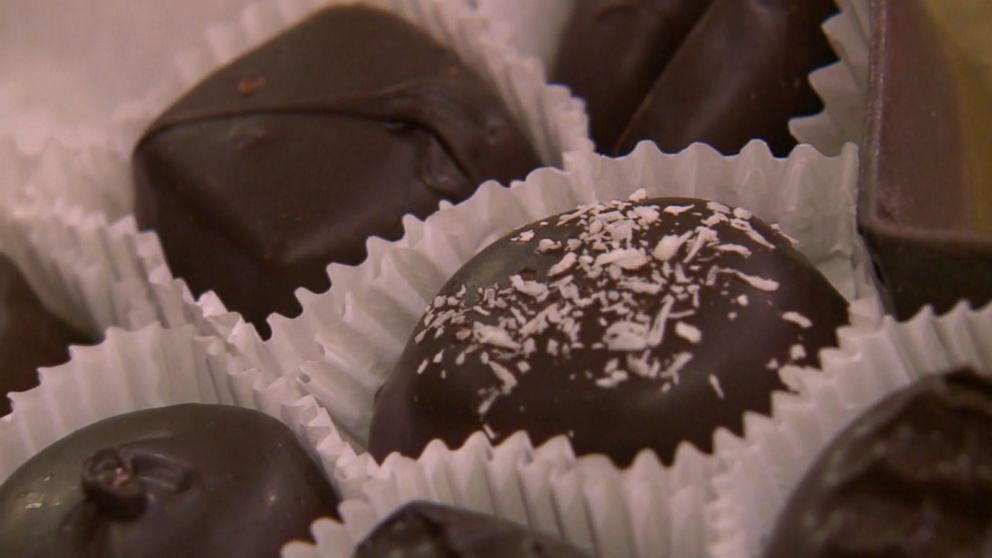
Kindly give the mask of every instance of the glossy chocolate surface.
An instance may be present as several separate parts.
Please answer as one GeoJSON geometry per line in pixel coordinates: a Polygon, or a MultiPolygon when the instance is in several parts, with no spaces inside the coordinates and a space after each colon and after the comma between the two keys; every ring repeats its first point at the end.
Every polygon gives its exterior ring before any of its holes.
{"type": "Polygon", "coordinates": [[[214,557],[219,556],[276,557],[282,545],[292,539],[309,539],[309,524],[318,516],[336,515],[337,497],[324,475],[286,426],[261,412],[220,405],[186,404],[134,412],[109,418],[66,436],[30,459],[0,486],[0,556],[37,557],[214,557]]]}
{"type": "Polygon", "coordinates": [[[992,394],[992,381],[969,370],[960,370],[952,373],[929,377],[899,391],[867,411],[834,440],[809,471],[783,511],[772,536],[766,558],[790,557],[896,557],[903,558],[987,556],[992,544],[992,394]]]}
{"type": "Polygon", "coordinates": [[[962,298],[979,307],[992,299],[992,129],[987,124],[992,118],[992,74],[985,70],[992,65],[992,36],[988,32],[988,22],[992,15],[992,4],[985,2],[944,2],[924,0],[882,0],[872,3],[873,39],[869,100],[868,138],[863,153],[859,221],[894,313],[908,319],[924,305],[932,304],[937,312],[947,311],[962,298]]]}
{"type": "Polygon", "coordinates": [[[140,226],[158,231],[171,269],[198,293],[214,289],[225,303],[267,333],[266,317],[273,311],[294,316],[300,309],[292,292],[301,286],[319,292],[329,286],[325,268],[331,262],[358,264],[365,258],[365,241],[372,235],[394,240],[402,234],[401,217],[408,212],[422,218],[435,210],[441,200],[461,201],[487,178],[509,183],[540,164],[537,157],[493,91],[451,52],[432,41],[425,33],[396,17],[361,6],[325,9],[211,75],[174,104],[151,125],[135,150],[136,215],[140,226]]]}
{"type": "Polygon", "coordinates": [[[687,198],[660,199],[594,205],[528,225],[491,245],[463,266],[446,284],[414,331],[391,376],[376,396],[369,449],[378,460],[394,451],[417,456],[434,437],[458,447],[472,431],[484,430],[495,442],[524,429],[536,444],[558,434],[567,434],[578,454],[604,453],[623,466],[643,448],[652,448],[665,463],[671,461],[678,444],[684,440],[710,452],[714,430],[721,426],[739,433],[744,411],[769,412],[771,391],[784,388],[777,371],[785,364],[815,365],[818,349],[836,344],[836,328],[848,321],[846,301],[785,237],[744,210],[687,198]]]}
{"type": "Polygon", "coordinates": [[[355,558],[432,558],[441,556],[452,558],[579,558],[589,555],[554,538],[502,519],[462,509],[425,502],[413,502],[402,507],[380,523],[356,549],[355,558]]]}
{"type": "Polygon", "coordinates": [[[704,142],[726,154],[735,154],[752,138],[763,138],[777,155],[785,156],[796,143],[788,129],[788,119],[817,112],[823,107],[807,81],[809,72],[836,60],[820,26],[837,9],[831,0],[588,0],[579,2],[564,35],[552,77],[568,85],[587,102],[593,138],[602,153],[627,154],[640,140],[653,139],[664,152],[678,152],[694,142],[704,142]]]}
{"type": "Polygon", "coordinates": [[[38,385],[39,380],[36,368],[59,365],[69,360],[69,344],[84,343],[90,341],[47,311],[12,261],[0,253],[0,417],[11,412],[11,404],[6,395],[10,392],[28,390],[38,385]]]}
{"type": "Polygon", "coordinates": [[[678,47],[708,6],[711,0],[647,0],[635,1],[599,0],[579,0],[576,5],[558,49],[559,54],[551,75],[552,80],[567,84],[575,94],[585,100],[590,119],[590,134],[601,152],[609,152],[616,144],[627,124],[678,47]]]}

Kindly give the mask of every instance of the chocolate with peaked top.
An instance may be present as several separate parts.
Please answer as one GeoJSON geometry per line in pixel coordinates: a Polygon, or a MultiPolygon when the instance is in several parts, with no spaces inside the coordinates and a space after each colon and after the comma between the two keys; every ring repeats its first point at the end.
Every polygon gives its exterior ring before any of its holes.
{"type": "Polygon", "coordinates": [[[858,222],[875,263],[892,312],[907,320],[928,304],[938,313],[946,312],[964,298],[977,308],[992,301],[992,127],[992,82],[983,78],[992,53],[988,24],[992,17],[992,2],[935,2],[880,0],[872,3],[873,34],[867,137],[863,153],[858,222]]]}
{"type": "Polygon", "coordinates": [[[358,546],[355,553],[356,558],[390,557],[395,558],[429,558],[439,556],[454,558],[581,558],[589,555],[554,538],[508,521],[476,512],[427,502],[420,501],[407,504],[382,521],[358,546]]]}
{"type": "Polygon", "coordinates": [[[711,0],[660,0],[642,1],[585,0],[577,2],[559,47],[557,60],[552,72],[552,80],[567,84],[575,94],[585,100],[590,119],[590,134],[601,151],[611,152],[630,119],[678,47],[708,6],[711,0]]]}
{"type": "Polygon", "coordinates": [[[330,263],[359,264],[365,257],[365,241],[373,235],[395,240],[402,234],[401,217],[407,213],[423,218],[435,210],[441,200],[460,201],[471,195],[479,184],[490,178],[507,184],[540,164],[535,153],[495,93],[450,51],[434,42],[427,34],[395,16],[362,6],[326,8],[209,76],[166,111],[148,128],[133,154],[138,225],[158,231],[170,268],[197,293],[213,289],[230,308],[239,311],[266,334],[265,318],[273,311],[292,316],[300,310],[293,291],[301,287],[319,291],[329,287],[326,266],[330,263]]]}
{"type": "Polygon", "coordinates": [[[69,360],[68,348],[70,344],[91,342],[47,311],[13,262],[0,253],[0,417],[11,412],[11,405],[7,393],[25,391],[38,385],[39,380],[37,368],[58,365],[69,360]]]}
{"type": "Polygon", "coordinates": [[[337,497],[321,470],[284,424],[258,411],[221,405],[185,404],[134,412],[105,419],[66,436],[31,458],[0,486],[0,556],[61,558],[66,557],[213,557],[217,556],[266,557],[277,556],[283,544],[292,539],[309,539],[309,523],[319,516],[336,515],[337,497]]]}
{"type": "Polygon", "coordinates": [[[605,453],[619,465],[628,464],[641,449],[650,448],[668,463],[683,440],[710,452],[714,431],[721,427],[740,433],[745,411],[768,413],[772,391],[784,388],[778,372],[783,364],[816,365],[818,350],[836,344],[836,329],[848,321],[847,302],[784,236],[742,209],[697,199],[664,198],[593,204],[528,225],[492,244],[463,266],[441,290],[414,331],[392,373],[376,395],[369,449],[378,460],[394,451],[416,456],[435,437],[454,447],[481,429],[497,442],[522,429],[537,443],[567,433],[578,454],[605,453]]]}
{"type": "Polygon", "coordinates": [[[628,153],[641,139],[653,139],[664,152],[676,152],[695,142],[704,142],[727,154],[737,153],[752,138],[764,139],[778,156],[785,155],[796,144],[788,129],[788,119],[817,112],[822,105],[807,81],[808,73],[836,59],[820,27],[837,8],[831,0],[588,0],[579,4],[565,34],[553,77],[572,86],[588,103],[594,140],[601,151],[614,154],[628,153]],[[600,80],[604,74],[614,80],[600,80]]]}
{"type": "Polygon", "coordinates": [[[992,380],[965,369],[922,379],[882,400],[862,415],[830,444],[809,470],[778,519],[765,557],[849,558],[887,556],[905,558],[987,556],[992,542],[992,380]]]}

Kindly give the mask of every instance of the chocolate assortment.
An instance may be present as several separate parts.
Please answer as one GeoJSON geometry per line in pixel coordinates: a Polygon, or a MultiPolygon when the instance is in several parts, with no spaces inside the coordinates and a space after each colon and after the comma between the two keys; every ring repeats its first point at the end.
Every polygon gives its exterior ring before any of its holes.
{"type": "Polygon", "coordinates": [[[677,152],[694,142],[704,142],[726,154],[735,154],[753,137],[766,141],[776,155],[785,156],[796,143],[788,129],[788,119],[818,112],[822,105],[807,81],[810,72],[836,59],[819,26],[837,9],[831,0],[639,0],[623,2],[612,0],[589,0],[578,3],[561,43],[552,78],[568,85],[587,102],[593,138],[600,152],[619,155],[631,151],[639,140],[651,139],[665,152],[677,152]]]}
{"type": "Polygon", "coordinates": [[[373,235],[395,240],[402,235],[402,215],[427,216],[444,200],[455,202],[468,198],[486,178],[508,183],[540,165],[537,156],[495,93],[451,52],[434,42],[426,33],[395,16],[364,6],[326,8],[207,77],[150,124],[133,155],[137,223],[159,234],[170,268],[198,294],[210,289],[265,334],[269,313],[298,314],[295,289],[325,290],[330,285],[325,268],[329,263],[359,264],[365,257],[365,241],[373,235]]]}
{"type": "Polygon", "coordinates": [[[283,543],[293,539],[309,539],[309,525],[316,517],[336,515],[337,496],[322,472],[285,425],[258,411],[219,405],[185,404],[134,412],[105,419],[66,436],[31,458],[0,486],[0,555],[24,557],[213,557],[217,556],[276,557],[283,543]]]}
{"type": "Polygon", "coordinates": [[[842,557],[897,556],[905,558],[947,556],[985,556],[992,543],[992,476],[992,381],[966,369],[921,379],[870,408],[832,442],[807,473],[780,516],[764,557],[842,557]]]}
{"type": "Polygon", "coordinates": [[[47,311],[13,262],[0,253],[0,417],[10,413],[12,408],[7,393],[25,391],[39,385],[38,368],[59,365],[69,360],[69,345],[93,342],[47,311]]]}
{"type": "Polygon", "coordinates": [[[412,502],[401,507],[378,525],[356,548],[355,558],[373,558],[387,556],[393,558],[425,558],[439,556],[454,558],[577,558],[589,555],[549,536],[507,521],[476,512],[427,502],[412,502]]]}
{"type": "Polygon", "coordinates": [[[415,457],[435,437],[456,448],[473,432],[483,429],[495,443],[522,429],[537,443],[560,434],[567,435],[578,454],[604,453],[623,467],[642,449],[652,448],[664,462],[671,462],[677,446],[684,441],[709,452],[714,431],[721,427],[740,433],[744,412],[768,413],[772,391],[785,389],[777,373],[784,364],[816,365],[818,350],[836,344],[836,328],[847,323],[847,302],[784,236],[743,209],[697,199],[663,198],[593,204],[523,227],[489,246],[461,268],[439,292],[409,340],[395,369],[376,395],[369,450],[378,460],[395,451],[415,457]]]}
{"type": "Polygon", "coordinates": [[[992,6],[982,2],[934,2],[881,0],[873,4],[873,44],[867,144],[863,152],[859,223],[888,297],[890,309],[902,319],[908,319],[928,303],[940,314],[964,298],[977,308],[992,300],[992,136],[986,124],[992,116],[992,84],[980,77],[992,54],[986,27],[992,12],[992,6]]]}

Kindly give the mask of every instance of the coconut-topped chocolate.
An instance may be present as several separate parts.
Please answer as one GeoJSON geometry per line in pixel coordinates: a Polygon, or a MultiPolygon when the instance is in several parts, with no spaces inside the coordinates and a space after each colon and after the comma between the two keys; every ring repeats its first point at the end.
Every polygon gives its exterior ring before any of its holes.
{"type": "Polygon", "coordinates": [[[455,558],[582,558],[588,554],[550,536],[499,518],[468,510],[427,502],[420,501],[406,504],[383,521],[357,546],[355,558],[423,558],[439,556],[455,558]]]}
{"type": "Polygon", "coordinates": [[[6,395],[10,392],[25,391],[39,385],[37,368],[58,365],[69,360],[68,346],[73,343],[85,343],[91,341],[65,324],[45,308],[24,277],[10,259],[0,253],[0,416],[10,413],[12,407],[6,395]]]}
{"type": "Polygon", "coordinates": [[[184,404],[135,412],[105,419],[62,438],[23,464],[0,487],[0,556],[61,558],[66,557],[267,557],[276,556],[283,544],[293,539],[309,539],[309,524],[319,516],[336,515],[337,496],[322,472],[284,424],[258,411],[221,405],[184,404]]]}
{"type": "Polygon", "coordinates": [[[641,449],[650,448],[668,463],[683,440],[710,451],[714,430],[721,426],[740,433],[744,411],[769,412],[771,391],[784,388],[778,372],[783,365],[816,365],[818,350],[836,343],[836,329],[848,322],[847,303],[784,235],[746,211],[711,201],[682,198],[643,199],[641,191],[630,200],[593,204],[523,227],[486,248],[456,273],[438,294],[413,333],[394,370],[376,397],[369,448],[379,460],[394,451],[416,456],[435,437],[455,447],[479,429],[497,442],[522,429],[536,442],[564,433],[579,454],[603,452],[620,465],[630,462],[641,449]]]}

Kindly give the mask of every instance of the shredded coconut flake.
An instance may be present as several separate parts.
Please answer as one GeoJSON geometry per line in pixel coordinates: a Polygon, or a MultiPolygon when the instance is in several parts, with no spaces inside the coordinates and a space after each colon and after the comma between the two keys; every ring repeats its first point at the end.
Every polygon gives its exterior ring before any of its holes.
{"type": "Polygon", "coordinates": [[[803,329],[807,329],[813,326],[811,321],[800,313],[792,311],[782,313],[782,318],[786,321],[794,323],[803,329]]]}

